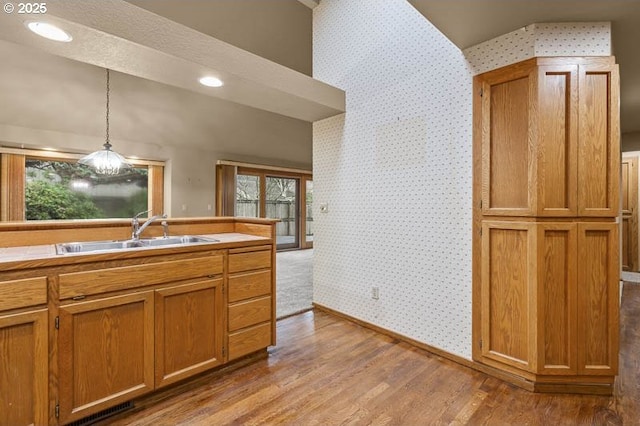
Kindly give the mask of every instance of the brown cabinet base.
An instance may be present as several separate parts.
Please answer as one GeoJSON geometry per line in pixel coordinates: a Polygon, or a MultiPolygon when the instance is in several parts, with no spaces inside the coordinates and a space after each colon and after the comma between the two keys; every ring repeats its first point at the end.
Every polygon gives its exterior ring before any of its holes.
{"type": "Polygon", "coordinates": [[[236,359],[253,352],[257,351],[270,345],[271,337],[271,323],[264,323],[229,335],[229,360],[236,359]]]}

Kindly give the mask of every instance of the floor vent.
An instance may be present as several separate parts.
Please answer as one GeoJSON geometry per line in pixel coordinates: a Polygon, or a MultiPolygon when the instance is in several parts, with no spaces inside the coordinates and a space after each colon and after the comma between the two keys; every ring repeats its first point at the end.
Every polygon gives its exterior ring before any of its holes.
{"type": "Polygon", "coordinates": [[[76,421],[68,424],[67,426],[86,426],[90,425],[114,415],[130,409],[134,407],[133,402],[129,401],[104,410],[76,421]]]}

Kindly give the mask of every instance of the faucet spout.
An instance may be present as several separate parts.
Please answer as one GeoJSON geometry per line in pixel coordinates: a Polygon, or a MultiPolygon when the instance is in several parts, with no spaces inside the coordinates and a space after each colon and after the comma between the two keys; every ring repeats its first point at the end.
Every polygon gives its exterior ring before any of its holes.
{"type": "Polygon", "coordinates": [[[164,214],[160,215],[155,215],[146,220],[141,226],[139,225],[138,218],[141,214],[147,213],[146,211],[135,216],[132,221],[132,240],[139,240],[140,236],[145,229],[152,223],[157,220],[162,219],[166,219],[168,215],[164,214]]]}

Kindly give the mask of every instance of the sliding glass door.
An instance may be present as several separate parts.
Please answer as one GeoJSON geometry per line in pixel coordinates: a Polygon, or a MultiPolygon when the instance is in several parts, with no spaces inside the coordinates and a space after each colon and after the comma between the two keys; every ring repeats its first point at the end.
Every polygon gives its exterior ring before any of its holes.
{"type": "Polygon", "coordinates": [[[314,227],[313,218],[313,180],[306,178],[304,181],[305,188],[304,189],[305,194],[304,213],[303,217],[305,218],[304,229],[304,239],[303,244],[304,248],[309,248],[313,246],[314,227]]]}
{"type": "Polygon", "coordinates": [[[237,166],[231,162],[224,164],[218,164],[216,171],[216,215],[278,219],[276,226],[276,235],[277,249],[313,248],[313,215],[312,211],[313,195],[313,183],[311,174],[297,169],[289,169],[264,166],[246,167],[246,163],[237,166]]]}
{"type": "Polygon", "coordinates": [[[297,248],[300,244],[299,239],[299,179],[293,178],[273,176],[266,176],[265,217],[277,219],[281,220],[276,225],[276,233],[277,249],[297,248]]]}
{"type": "Polygon", "coordinates": [[[235,212],[235,216],[246,217],[261,217],[260,202],[260,175],[237,174],[236,179],[236,189],[235,212]]]}

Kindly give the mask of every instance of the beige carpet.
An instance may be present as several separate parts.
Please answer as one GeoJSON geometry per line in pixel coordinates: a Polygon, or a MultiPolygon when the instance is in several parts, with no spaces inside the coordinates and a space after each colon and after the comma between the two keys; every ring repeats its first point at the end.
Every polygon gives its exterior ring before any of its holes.
{"type": "Polygon", "coordinates": [[[312,282],[312,269],[313,249],[307,249],[301,250],[278,252],[276,258],[276,289],[277,287],[276,314],[277,318],[286,317],[312,308],[313,289],[312,282]]]}

